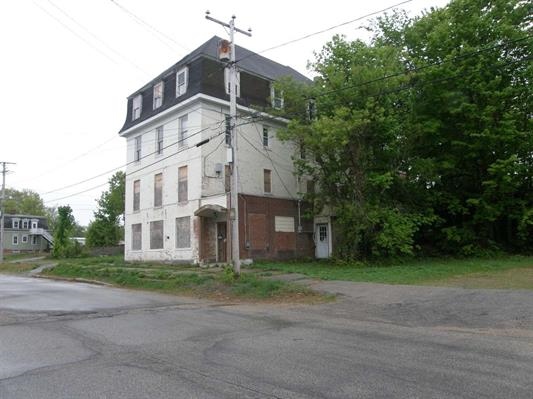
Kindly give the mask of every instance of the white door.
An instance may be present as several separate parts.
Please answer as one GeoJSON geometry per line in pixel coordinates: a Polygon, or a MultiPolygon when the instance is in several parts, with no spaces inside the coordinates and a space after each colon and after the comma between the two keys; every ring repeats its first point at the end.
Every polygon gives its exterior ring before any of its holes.
{"type": "Polygon", "coordinates": [[[316,258],[329,258],[329,244],[328,223],[321,223],[316,225],[315,237],[316,245],[316,258]]]}

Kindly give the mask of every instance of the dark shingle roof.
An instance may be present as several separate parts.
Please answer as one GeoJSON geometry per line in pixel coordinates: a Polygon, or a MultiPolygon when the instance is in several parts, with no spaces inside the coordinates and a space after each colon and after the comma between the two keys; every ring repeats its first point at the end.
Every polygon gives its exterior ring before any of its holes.
{"type": "MultiPolygon", "coordinates": [[[[261,76],[273,81],[283,77],[289,76],[298,81],[305,82],[310,82],[310,80],[302,74],[290,67],[278,63],[260,55],[240,46],[236,45],[236,55],[239,68],[253,74],[261,76]]],[[[174,72],[180,67],[187,64],[193,60],[203,56],[214,59],[218,59],[218,44],[221,38],[217,36],[213,37],[197,48],[138,90],[128,97],[130,98],[147,88],[152,86],[170,73],[174,72]]]]}

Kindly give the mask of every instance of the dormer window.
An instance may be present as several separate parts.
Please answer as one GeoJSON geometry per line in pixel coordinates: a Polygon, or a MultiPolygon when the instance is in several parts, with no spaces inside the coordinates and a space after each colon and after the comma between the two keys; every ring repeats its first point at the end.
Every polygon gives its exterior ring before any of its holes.
{"type": "Polygon", "coordinates": [[[283,91],[274,87],[274,85],[271,85],[271,99],[272,107],[275,109],[283,109],[284,105],[283,91]]]}
{"type": "Polygon", "coordinates": [[[22,229],[28,229],[29,225],[29,220],[25,219],[22,222],[22,229]]]}
{"type": "Polygon", "coordinates": [[[186,93],[187,89],[188,81],[188,68],[183,68],[177,72],[176,77],[176,97],[178,97],[186,93]]]}
{"type": "MultiPolygon", "coordinates": [[[[224,81],[226,94],[230,95],[230,70],[229,68],[225,68],[224,73],[224,81]]],[[[240,97],[240,72],[237,72],[236,77],[236,82],[235,86],[236,94],[237,97],[240,97]]]]}
{"type": "Polygon", "coordinates": [[[132,113],[132,120],[136,120],[136,119],[140,118],[142,110],[142,95],[140,94],[133,98],[132,113]]]}
{"type": "Polygon", "coordinates": [[[12,222],[12,228],[15,229],[19,229],[20,227],[20,220],[18,219],[13,219],[12,222]]]}
{"type": "Polygon", "coordinates": [[[164,85],[162,81],[153,86],[153,109],[155,109],[161,106],[163,101],[164,85]]]}

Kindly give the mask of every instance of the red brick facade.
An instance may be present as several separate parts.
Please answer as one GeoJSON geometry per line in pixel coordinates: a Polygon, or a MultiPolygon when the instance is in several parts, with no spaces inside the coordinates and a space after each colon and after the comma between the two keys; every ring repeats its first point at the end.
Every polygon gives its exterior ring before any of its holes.
{"type": "Polygon", "coordinates": [[[314,257],[313,222],[304,218],[305,205],[301,203],[300,216],[301,232],[298,232],[298,200],[292,200],[239,194],[239,209],[240,255],[242,259],[250,258],[255,259],[287,259],[309,257],[314,257]],[[294,232],[280,232],[275,229],[275,216],[294,217],[294,232]]]}

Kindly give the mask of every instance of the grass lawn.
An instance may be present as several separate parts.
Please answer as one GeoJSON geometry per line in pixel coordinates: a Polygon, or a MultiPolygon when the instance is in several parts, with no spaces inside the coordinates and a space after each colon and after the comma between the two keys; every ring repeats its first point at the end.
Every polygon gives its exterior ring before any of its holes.
{"type": "Polygon", "coordinates": [[[325,297],[301,285],[263,278],[253,273],[242,273],[239,278],[235,278],[232,272],[218,268],[202,269],[196,266],[178,265],[169,265],[154,263],[133,263],[125,262],[122,257],[115,256],[59,260],[57,267],[43,271],[45,275],[88,279],[101,281],[124,287],[190,295],[206,298],[229,300],[237,300],[241,299],[265,301],[313,302],[322,301],[325,297]]]}
{"type": "Polygon", "coordinates": [[[38,266],[36,264],[28,263],[0,263],[0,273],[15,274],[24,273],[29,271],[33,269],[38,266]]]}
{"type": "Polygon", "coordinates": [[[339,280],[393,284],[432,285],[459,286],[477,288],[526,288],[533,289],[533,256],[503,256],[484,259],[479,258],[467,259],[419,259],[389,264],[365,264],[339,265],[328,261],[296,262],[261,262],[253,264],[253,268],[263,270],[290,273],[300,273],[310,277],[328,280],[339,280]],[[509,284],[510,279],[515,282],[509,284]]]}

